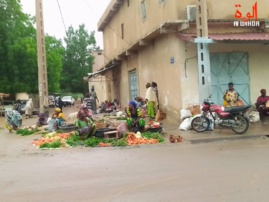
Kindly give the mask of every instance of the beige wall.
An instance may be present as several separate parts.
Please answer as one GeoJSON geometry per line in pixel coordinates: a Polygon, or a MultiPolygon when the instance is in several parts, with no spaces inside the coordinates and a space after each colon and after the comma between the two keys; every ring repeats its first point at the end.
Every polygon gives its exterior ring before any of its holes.
{"type": "Polygon", "coordinates": [[[133,56],[123,61],[121,69],[122,69],[122,74],[121,78],[122,82],[121,89],[121,101],[123,106],[126,106],[130,100],[129,79],[129,72],[133,70],[137,70],[138,82],[138,86],[139,96],[144,97],[146,92],[145,83],[155,81],[158,85],[160,104],[161,109],[165,111],[167,114],[168,119],[174,120],[179,120],[179,112],[182,104],[181,85],[181,77],[180,75],[184,64],[185,56],[184,42],[181,41],[176,38],[175,35],[168,35],[165,37],[161,37],[153,43],[153,45],[147,47],[139,51],[138,55],[133,56]],[[174,64],[170,64],[171,57],[174,57],[174,64]]]}
{"type": "MultiPolygon", "coordinates": [[[[161,24],[169,20],[174,20],[179,19],[179,15],[178,11],[179,7],[179,4],[177,0],[169,0],[164,3],[160,4],[158,0],[152,1],[146,0],[147,18],[143,22],[141,12],[141,1],[130,1],[130,5],[128,8],[126,2],[121,6],[118,12],[114,15],[109,24],[104,30],[103,34],[104,40],[104,46],[105,54],[109,59],[113,59],[120,53],[126,50],[141,38],[158,27],[161,24]],[[122,22],[124,25],[124,39],[121,38],[121,26],[122,22]]],[[[185,16],[182,12],[182,17],[185,16]]]]}
{"type": "Polygon", "coordinates": [[[95,72],[104,67],[105,63],[105,58],[103,54],[103,50],[99,50],[101,51],[96,51],[92,52],[93,57],[94,55],[94,60],[92,72],[95,72]]]}
{"type": "MultiPolygon", "coordinates": [[[[94,86],[95,91],[100,102],[96,104],[98,104],[98,106],[104,101],[110,98],[111,96],[111,91],[110,83],[109,79],[107,79],[106,75],[99,75],[95,77],[90,79],[89,80],[89,91],[90,91],[92,86],[94,86]]],[[[105,66],[105,58],[102,50],[98,51],[95,51],[92,53],[95,58],[94,60],[93,69],[93,73],[99,70],[105,66]]]]}
{"type": "MultiPolygon", "coordinates": [[[[190,105],[199,103],[197,60],[196,56],[197,54],[196,44],[182,41],[177,38],[175,34],[164,34],[154,39],[150,45],[139,49],[136,53],[123,59],[119,76],[115,79],[114,75],[112,75],[113,79],[111,96],[115,95],[115,87],[117,82],[120,93],[119,97],[123,107],[127,105],[130,99],[129,78],[129,71],[137,70],[139,95],[145,97],[145,83],[154,81],[158,83],[160,102],[160,106],[167,114],[168,119],[178,121],[180,116],[179,113],[180,109],[190,105]],[[170,57],[174,57],[174,64],[170,64],[170,57]]],[[[185,8],[189,5],[195,5],[196,0],[166,0],[164,4],[159,4],[159,0],[146,0],[147,18],[143,21],[141,15],[141,1],[130,0],[130,7],[127,7],[126,2],[122,5],[105,28],[103,33],[104,39],[105,59],[105,63],[114,59],[120,54],[128,49],[143,37],[167,21],[171,20],[186,19],[186,14],[185,8]],[[124,23],[124,39],[121,38],[121,24],[124,23]]],[[[261,88],[269,87],[267,79],[269,74],[266,70],[269,58],[268,57],[269,46],[265,46],[261,44],[224,44],[218,44],[210,45],[210,52],[228,52],[237,51],[249,53],[250,87],[252,104],[255,102],[261,88]]],[[[242,3],[242,13],[249,12],[256,1],[251,0],[247,2],[242,0],[235,2],[231,0],[223,1],[208,0],[208,15],[209,19],[234,19],[234,14],[236,10],[235,3],[242,3]]],[[[240,28],[215,26],[210,28],[209,33],[237,32],[248,31],[257,31],[252,28],[240,28]]],[[[265,10],[266,1],[262,0],[258,2],[258,18],[269,18],[269,13],[265,10]]],[[[196,28],[194,27],[187,32],[195,33],[196,28]]]]}
{"type": "MultiPolygon", "coordinates": [[[[141,1],[130,1],[130,5],[128,8],[125,0],[117,12],[113,15],[108,24],[104,29],[103,33],[105,54],[107,56],[106,60],[107,62],[117,57],[117,55],[125,51],[143,37],[167,21],[172,20],[186,19],[186,9],[187,5],[195,5],[197,0],[166,0],[164,3],[160,4],[158,0],[145,0],[147,16],[145,20],[142,20],[141,7],[141,1]],[[124,23],[124,39],[121,38],[121,24],[124,23]]],[[[252,12],[252,7],[257,0],[251,0],[247,1],[243,0],[236,1],[230,0],[216,2],[216,0],[207,0],[208,10],[208,16],[209,20],[216,19],[224,19],[237,20],[234,16],[236,10],[235,3],[243,5],[239,10],[240,10],[245,17],[247,12],[252,12]]],[[[266,0],[260,0],[258,3],[258,18],[269,18],[269,14],[266,8],[268,1],[266,0]]],[[[243,31],[239,28],[232,31],[243,31]]],[[[219,26],[213,32],[218,32],[219,26]]]]}

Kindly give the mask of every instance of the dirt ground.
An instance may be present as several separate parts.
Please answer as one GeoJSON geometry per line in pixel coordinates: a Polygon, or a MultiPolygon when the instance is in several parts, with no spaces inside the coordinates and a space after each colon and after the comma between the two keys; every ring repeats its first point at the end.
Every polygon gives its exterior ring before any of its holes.
{"type": "MultiPolygon", "coordinates": [[[[0,132],[0,201],[7,202],[21,201],[26,202],[36,201],[41,202],[75,202],[86,202],[90,201],[97,202],[105,202],[110,201],[121,202],[179,202],[204,202],[227,201],[231,202],[246,201],[268,201],[268,195],[267,186],[269,182],[268,170],[269,166],[267,159],[269,140],[265,135],[259,138],[248,140],[227,141],[198,144],[191,144],[187,142],[172,144],[167,141],[163,144],[138,146],[121,148],[88,148],[82,147],[48,150],[37,149],[30,143],[41,135],[26,136],[22,137],[3,129],[0,132]]],[[[77,107],[67,107],[63,109],[65,115],[77,111],[77,107]]],[[[31,125],[36,122],[37,117],[23,120],[23,125],[31,125]]],[[[0,118],[2,125],[4,118],[0,118]]],[[[192,132],[185,135],[191,136],[192,132]]],[[[204,135],[213,135],[209,133],[204,135]]]]}

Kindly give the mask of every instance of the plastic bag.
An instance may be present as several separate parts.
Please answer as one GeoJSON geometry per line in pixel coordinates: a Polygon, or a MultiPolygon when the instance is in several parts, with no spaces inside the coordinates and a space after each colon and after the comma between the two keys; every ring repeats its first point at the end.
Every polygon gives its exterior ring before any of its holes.
{"type": "Polygon", "coordinates": [[[159,122],[160,121],[166,118],[166,113],[165,113],[160,110],[158,110],[155,117],[155,121],[159,122]]]}
{"type": "Polygon", "coordinates": [[[182,120],[186,118],[192,117],[192,114],[190,110],[188,109],[182,109],[180,110],[181,120],[182,120]]]}
{"type": "Polygon", "coordinates": [[[257,111],[253,111],[249,113],[249,120],[251,123],[255,123],[259,121],[260,119],[259,112],[257,111]]]}
{"type": "Polygon", "coordinates": [[[194,105],[188,108],[190,109],[190,110],[193,116],[200,114],[200,105],[194,105]]]}
{"type": "Polygon", "coordinates": [[[122,123],[121,124],[117,126],[117,130],[119,135],[119,137],[123,137],[123,136],[127,131],[128,133],[128,130],[126,122],[122,123]]]}
{"type": "Polygon", "coordinates": [[[185,131],[187,131],[191,129],[191,126],[192,118],[185,118],[181,124],[180,123],[179,129],[185,131]]]}

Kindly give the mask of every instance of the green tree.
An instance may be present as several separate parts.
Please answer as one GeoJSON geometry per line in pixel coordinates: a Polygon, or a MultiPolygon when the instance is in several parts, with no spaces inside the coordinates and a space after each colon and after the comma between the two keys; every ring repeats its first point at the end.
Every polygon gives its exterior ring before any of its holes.
{"type": "MultiPolygon", "coordinates": [[[[13,93],[21,92],[34,93],[38,93],[38,77],[37,56],[36,35],[36,31],[34,27],[34,20],[30,16],[23,13],[19,0],[0,0],[0,44],[0,92],[13,93]]],[[[47,64],[49,91],[54,92],[59,91],[60,75],[62,68],[62,62],[64,50],[61,41],[49,36],[46,36],[47,64]]]]}
{"type": "Polygon", "coordinates": [[[47,62],[47,67],[48,85],[48,89],[49,93],[56,93],[60,91],[60,84],[62,68],[63,64],[64,48],[61,41],[55,38],[56,37],[46,36],[45,41],[46,39],[46,50],[47,56],[46,54],[47,62]]]}
{"type": "Polygon", "coordinates": [[[86,29],[84,24],[80,25],[78,30],[74,30],[72,26],[69,27],[64,40],[66,44],[64,59],[62,76],[61,85],[62,90],[67,92],[80,93],[84,93],[88,92],[88,82],[83,81],[83,77],[87,76],[87,72],[88,73],[92,72],[92,67],[94,59],[91,52],[96,49],[96,43],[94,35],[94,32],[88,33],[86,29]]]}

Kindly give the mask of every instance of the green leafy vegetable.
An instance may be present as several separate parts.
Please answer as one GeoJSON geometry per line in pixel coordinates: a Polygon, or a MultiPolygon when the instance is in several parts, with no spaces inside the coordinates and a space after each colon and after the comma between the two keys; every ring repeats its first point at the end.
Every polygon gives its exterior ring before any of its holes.
{"type": "Polygon", "coordinates": [[[40,148],[57,148],[61,147],[62,144],[60,140],[57,140],[57,141],[49,143],[45,143],[41,145],[40,144],[40,148]]]}
{"type": "Polygon", "coordinates": [[[146,132],[141,134],[142,136],[143,137],[149,139],[158,139],[159,143],[164,142],[164,139],[162,135],[160,134],[162,133],[150,132],[146,132]]]}
{"type": "Polygon", "coordinates": [[[18,130],[17,130],[16,134],[23,136],[31,135],[39,131],[40,130],[32,130],[24,129],[20,129],[18,130]]]}
{"type": "Polygon", "coordinates": [[[84,141],[85,146],[91,147],[95,147],[98,146],[99,143],[102,142],[102,139],[96,138],[97,137],[92,137],[84,141]]]}
{"type": "Polygon", "coordinates": [[[117,146],[122,147],[127,146],[127,143],[126,138],[122,138],[120,139],[116,139],[111,141],[111,145],[113,146],[117,146]]]}
{"type": "Polygon", "coordinates": [[[68,145],[73,146],[84,145],[83,141],[81,141],[79,136],[75,135],[71,135],[66,141],[66,142],[68,145]]]}

